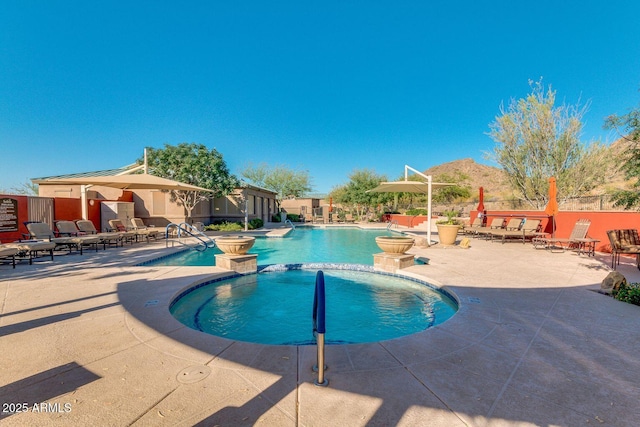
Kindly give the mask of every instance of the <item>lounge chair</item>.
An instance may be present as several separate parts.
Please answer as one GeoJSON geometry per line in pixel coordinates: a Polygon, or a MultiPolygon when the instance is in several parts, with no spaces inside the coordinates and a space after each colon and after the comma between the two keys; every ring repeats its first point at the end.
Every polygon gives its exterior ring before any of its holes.
{"type": "Polygon", "coordinates": [[[28,241],[21,241],[4,244],[3,247],[16,248],[18,252],[15,257],[28,259],[30,266],[33,262],[31,261],[37,257],[39,252],[47,252],[53,262],[54,257],[53,250],[56,248],[57,244],[52,242],[46,241],[30,240],[28,241]]]}
{"type": "MultiPolygon", "coordinates": [[[[126,236],[126,233],[113,232],[109,232],[99,233],[95,227],[92,221],[88,220],[77,220],[76,225],[79,231],[86,234],[91,235],[95,235],[99,237],[104,245],[111,244],[115,244],[116,248],[119,243],[121,247],[126,236]]],[[[132,235],[132,240],[134,236],[132,235]]]]}
{"type": "Polygon", "coordinates": [[[538,244],[540,244],[547,249],[553,249],[555,248],[563,250],[570,248],[581,249],[585,240],[587,239],[587,235],[590,224],[590,220],[586,219],[579,219],[575,224],[568,238],[542,237],[537,238],[538,244]]]}
{"type": "Polygon", "coordinates": [[[345,213],[345,222],[355,222],[355,220],[352,214],[351,213],[347,213],[346,215],[345,213]]]}
{"type": "Polygon", "coordinates": [[[493,241],[493,238],[502,236],[505,232],[512,232],[519,231],[522,225],[523,219],[521,218],[510,218],[505,226],[497,229],[489,230],[487,237],[493,241]]]}
{"type": "Polygon", "coordinates": [[[476,228],[475,236],[483,236],[488,237],[492,231],[499,229],[503,229],[504,225],[505,217],[496,217],[491,220],[490,225],[476,228]]]}
{"type": "Polygon", "coordinates": [[[607,234],[610,242],[612,258],[611,267],[615,270],[620,261],[620,255],[624,254],[629,255],[635,255],[637,268],[640,269],[640,238],[638,235],[638,231],[634,229],[621,229],[617,230],[608,230],[607,234]]]}
{"type": "Polygon", "coordinates": [[[51,229],[48,224],[40,222],[29,222],[25,224],[32,239],[43,240],[56,244],[56,247],[61,246],[66,246],[71,254],[72,248],[76,248],[82,256],[83,241],[82,238],[76,237],[57,237],[51,229]]]}
{"type": "Polygon", "coordinates": [[[128,241],[132,243],[135,240],[137,243],[139,237],[146,237],[146,235],[139,233],[135,230],[126,227],[123,222],[119,219],[113,219],[108,221],[110,227],[113,232],[116,232],[122,235],[123,239],[128,241]]]}
{"type": "Polygon", "coordinates": [[[527,239],[532,239],[538,235],[538,230],[540,226],[541,222],[539,219],[526,219],[524,223],[519,229],[515,230],[511,230],[507,229],[503,230],[497,230],[491,234],[493,241],[493,237],[501,238],[503,245],[506,241],[506,239],[514,238],[517,239],[522,239],[523,245],[527,239]]]}
{"type": "Polygon", "coordinates": [[[481,228],[482,227],[483,219],[482,217],[476,217],[471,224],[463,226],[462,231],[463,234],[472,235],[476,234],[477,229],[481,228]]]}
{"type": "Polygon", "coordinates": [[[10,246],[0,245],[0,259],[10,259],[12,263],[13,268],[15,269],[16,261],[16,255],[18,255],[20,251],[16,248],[10,246]]]}
{"type": "Polygon", "coordinates": [[[98,244],[102,243],[104,248],[105,244],[98,236],[94,235],[88,235],[82,232],[77,228],[76,224],[72,221],[65,220],[56,221],[56,227],[58,231],[58,235],[62,237],[76,237],[82,240],[81,246],[94,246],[97,253],[98,249],[98,244]]]}
{"type": "Polygon", "coordinates": [[[158,239],[162,234],[161,230],[157,230],[153,227],[150,227],[144,224],[143,220],[139,218],[131,218],[131,222],[134,230],[138,233],[145,236],[148,242],[149,238],[158,239]]]}

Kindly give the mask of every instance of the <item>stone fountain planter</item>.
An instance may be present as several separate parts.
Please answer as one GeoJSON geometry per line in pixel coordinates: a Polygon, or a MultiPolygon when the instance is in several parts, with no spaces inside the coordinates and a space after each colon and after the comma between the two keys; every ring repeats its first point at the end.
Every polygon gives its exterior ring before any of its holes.
{"type": "Polygon", "coordinates": [[[414,238],[406,236],[380,236],[375,238],[376,243],[381,250],[387,254],[394,254],[396,255],[403,254],[413,246],[414,242],[414,238]]]}
{"type": "Polygon", "coordinates": [[[255,243],[255,237],[241,236],[223,236],[215,238],[215,242],[219,249],[226,254],[233,255],[243,255],[247,253],[255,243]]]}

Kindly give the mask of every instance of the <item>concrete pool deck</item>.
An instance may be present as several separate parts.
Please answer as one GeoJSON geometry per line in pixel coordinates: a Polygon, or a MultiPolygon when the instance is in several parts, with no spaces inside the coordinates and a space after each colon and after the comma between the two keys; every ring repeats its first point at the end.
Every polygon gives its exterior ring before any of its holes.
{"type": "MultiPolygon", "coordinates": [[[[43,257],[32,264],[0,265],[0,423],[4,426],[74,426],[97,425],[122,426],[260,425],[277,426],[418,426],[566,426],[589,425],[636,426],[640,417],[640,307],[623,303],[595,292],[610,270],[608,253],[591,258],[571,252],[555,253],[533,249],[530,244],[489,242],[473,238],[469,249],[439,247],[413,248],[411,252],[429,259],[429,265],[415,265],[406,270],[452,291],[460,300],[460,311],[446,323],[414,335],[378,343],[326,347],[328,388],[313,386],[316,347],[267,346],[230,341],[188,329],[171,317],[166,308],[174,295],[188,285],[228,273],[215,267],[138,267],[134,264],[166,253],[164,242],[138,244],[75,255],[60,255],[52,262],[43,257]]],[[[631,282],[640,282],[640,273],[629,258],[618,269],[631,282]]]]}

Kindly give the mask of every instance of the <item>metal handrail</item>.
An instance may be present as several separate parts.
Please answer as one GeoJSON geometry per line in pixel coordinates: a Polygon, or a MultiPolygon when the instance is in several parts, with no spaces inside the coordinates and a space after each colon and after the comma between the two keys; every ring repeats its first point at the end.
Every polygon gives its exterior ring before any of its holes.
{"type": "Polygon", "coordinates": [[[199,251],[204,251],[215,246],[215,241],[192,225],[185,222],[179,224],[171,223],[166,226],[165,234],[167,245],[169,241],[170,229],[175,228],[177,231],[177,241],[182,244],[189,246],[199,251]],[[183,233],[198,240],[197,244],[192,246],[182,242],[181,237],[182,233],[183,233]]]}
{"type": "Polygon", "coordinates": [[[324,339],[326,330],[325,319],[325,292],[324,275],[321,270],[316,273],[316,280],[313,307],[313,333],[316,338],[317,344],[317,363],[313,370],[318,372],[318,378],[313,382],[317,386],[328,386],[328,380],[324,377],[324,372],[327,368],[324,363],[324,347],[325,343],[324,339]]]}
{"type": "Polygon", "coordinates": [[[285,226],[287,223],[291,225],[292,229],[296,230],[294,229],[296,228],[295,226],[290,219],[286,219],[285,222],[285,226]]]}
{"type": "Polygon", "coordinates": [[[396,220],[390,220],[389,222],[388,220],[387,230],[388,230],[393,226],[391,225],[395,225],[397,229],[398,225],[398,221],[396,220]]]}

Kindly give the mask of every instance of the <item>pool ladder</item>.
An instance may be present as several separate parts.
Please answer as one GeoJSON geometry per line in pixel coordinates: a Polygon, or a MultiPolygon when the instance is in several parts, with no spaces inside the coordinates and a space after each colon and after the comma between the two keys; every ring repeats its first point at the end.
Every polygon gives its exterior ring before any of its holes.
{"type": "Polygon", "coordinates": [[[389,230],[394,224],[396,229],[397,227],[398,229],[398,221],[396,220],[392,220],[394,221],[388,221],[387,230],[389,230]]]}
{"type": "Polygon", "coordinates": [[[202,252],[210,248],[215,247],[215,241],[194,226],[185,222],[179,223],[181,224],[171,223],[165,227],[166,246],[168,247],[170,241],[178,243],[192,248],[202,252]],[[187,243],[186,239],[186,238],[194,238],[196,242],[187,243]],[[176,239],[170,239],[170,237],[174,236],[174,232],[176,236],[176,239]]]}
{"type": "Polygon", "coordinates": [[[326,333],[325,318],[325,295],[324,276],[321,270],[316,273],[316,278],[313,308],[313,333],[316,338],[317,346],[317,364],[313,367],[313,371],[318,373],[318,378],[313,382],[317,386],[321,386],[325,387],[329,384],[328,380],[325,378],[324,373],[327,367],[324,363],[325,331],[326,333]]]}
{"type": "Polygon", "coordinates": [[[294,231],[296,227],[295,226],[290,219],[286,219],[285,221],[285,225],[288,224],[292,227],[292,228],[294,231]]]}

